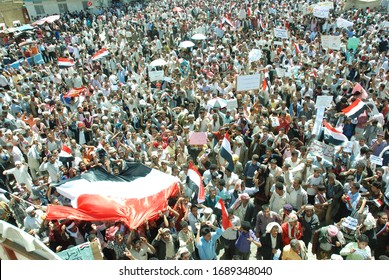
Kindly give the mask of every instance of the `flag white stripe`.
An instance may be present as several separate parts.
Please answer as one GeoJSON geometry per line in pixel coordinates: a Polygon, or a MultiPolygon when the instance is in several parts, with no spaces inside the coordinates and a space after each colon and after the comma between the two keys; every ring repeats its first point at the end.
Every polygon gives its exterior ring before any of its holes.
{"type": "Polygon", "coordinates": [[[80,195],[87,194],[93,194],[121,199],[132,199],[130,198],[141,199],[160,193],[162,190],[170,188],[174,183],[178,182],[178,179],[172,176],[159,172],[161,171],[153,170],[144,177],[138,178],[130,182],[120,182],[104,181],[90,182],[84,179],[70,181],[57,187],[58,192],[62,195],[72,200],[72,206],[77,208],[77,199],[80,195]]]}
{"type": "Polygon", "coordinates": [[[188,169],[188,171],[187,175],[192,182],[199,187],[201,186],[201,180],[202,180],[200,176],[193,170],[192,169],[188,169]]]}

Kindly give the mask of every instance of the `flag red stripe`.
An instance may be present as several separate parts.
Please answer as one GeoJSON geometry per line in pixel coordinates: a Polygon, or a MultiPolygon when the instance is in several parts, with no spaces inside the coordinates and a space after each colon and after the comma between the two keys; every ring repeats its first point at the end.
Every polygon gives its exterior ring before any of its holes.
{"type": "Polygon", "coordinates": [[[222,199],[219,199],[219,203],[221,207],[222,217],[222,226],[224,230],[228,228],[232,227],[232,224],[229,218],[228,219],[228,214],[226,208],[222,199]]]}
{"type": "Polygon", "coordinates": [[[343,133],[335,129],[332,125],[327,122],[326,121],[325,127],[329,130],[335,133],[343,133]]]}
{"type": "Polygon", "coordinates": [[[53,205],[48,205],[47,212],[47,219],[51,220],[56,219],[67,219],[91,221],[123,221],[132,229],[138,228],[141,225],[147,220],[153,219],[157,217],[159,212],[165,210],[168,205],[168,198],[177,194],[178,190],[178,183],[173,183],[170,187],[150,196],[139,199],[137,198],[133,198],[120,200],[96,194],[86,194],[78,196],[77,205],[77,209],[69,207],[53,205]]]}
{"type": "Polygon", "coordinates": [[[72,151],[68,146],[64,145],[62,147],[62,151],[63,151],[71,155],[72,153],[72,151]]]}
{"type": "Polygon", "coordinates": [[[363,102],[359,99],[356,99],[351,105],[346,108],[342,110],[345,114],[349,113],[349,112],[359,105],[360,102],[363,102]]]}

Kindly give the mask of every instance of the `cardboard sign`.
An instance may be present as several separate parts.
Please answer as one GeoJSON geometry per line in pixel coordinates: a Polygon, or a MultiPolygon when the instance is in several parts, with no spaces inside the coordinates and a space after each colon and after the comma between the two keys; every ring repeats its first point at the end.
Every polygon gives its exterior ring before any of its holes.
{"type": "Polygon", "coordinates": [[[317,96],[316,104],[314,105],[318,108],[322,108],[320,107],[326,108],[330,106],[331,106],[331,104],[333,100],[333,96],[317,96]]]}
{"type": "Polygon", "coordinates": [[[245,91],[259,89],[260,87],[260,74],[253,74],[255,75],[251,75],[239,76],[237,78],[237,91],[245,91]]]}
{"type": "Polygon", "coordinates": [[[278,127],[280,125],[278,117],[270,117],[272,127],[278,127]]]}
{"type": "Polygon", "coordinates": [[[322,127],[322,123],[324,116],[325,107],[318,107],[316,114],[316,117],[313,129],[312,134],[318,136],[322,127]]]}
{"type": "Polygon", "coordinates": [[[227,110],[232,111],[234,109],[238,108],[238,104],[237,99],[229,99],[231,100],[226,100],[227,102],[227,110]]]}
{"type": "Polygon", "coordinates": [[[383,162],[383,158],[377,156],[371,155],[370,158],[370,162],[374,164],[382,166],[383,162]]]}
{"type": "Polygon", "coordinates": [[[354,25],[354,23],[346,20],[342,18],[337,18],[337,21],[336,22],[338,27],[341,28],[347,28],[354,25]]]}
{"type": "Polygon", "coordinates": [[[313,10],[313,14],[315,17],[322,18],[328,18],[329,16],[329,10],[331,10],[327,7],[323,6],[315,6],[313,10]]]}
{"type": "Polygon", "coordinates": [[[350,49],[356,50],[359,44],[360,39],[355,37],[351,37],[353,38],[349,38],[348,41],[347,48],[350,49]]]}
{"type": "Polygon", "coordinates": [[[332,158],[334,154],[335,148],[331,146],[317,140],[314,140],[311,145],[310,148],[311,153],[315,156],[318,156],[330,162],[332,162],[332,158]]]}
{"type": "Polygon", "coordinates": [[[89,242],[87,242],[63,251],[59,252],[58,255],[64,260],[94,260],[94,258],[91,246],[89,242]]]}
{"type": "Polygon", "coordinates": [[[352,153],[353,143],[352,141],[348,141],[343,147],[343,151],[348,153],[352,153]]]}
{"type": "Polygon", "coordinates": [[[207,132],[190,132],[189,135],[189,144],[192,145],[202,145],[207,144],[208,140],[207,132]]]}
{"type": "Polygon", "coordinates": [[[156,81],[162,81],[164,78],[164,71],[162,70],[158,71],[150,71],[149,74],[150,80],[151,82],[156,81]]]}
{"type": "Polygon", "coordinates": [[[340,36],[322,35],[321,38],[322,47],[325,49],[327,49],[340,50],[341,42],[341,38],[340,36]]]}
{"type": "Polygon", "coordinates": [[[324,2],[320,2],[316,4],[316,6],[325,7],[327,7],[329,10],[334,9],[334,3],[331,1],[328,1],[324,2]]]}
{"type": "Polygon", "coordinates": [[[277,38],[288,39],[288,31],[285,29],[278,28],[274,28],[274,36],[277,38]]]}

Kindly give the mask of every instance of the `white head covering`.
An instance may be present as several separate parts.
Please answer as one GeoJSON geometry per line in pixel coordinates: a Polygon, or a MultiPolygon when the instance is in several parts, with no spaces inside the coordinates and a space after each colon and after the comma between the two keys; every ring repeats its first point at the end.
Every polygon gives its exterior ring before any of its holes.
{"type": "Polygon", "coordinates": [[[270,222],[266,227],[266,233],[270,233],[273,227],[278,227],[278,230],[280,234],[282,231],[282,230],[281,226],[276,222],[270,222]]]}

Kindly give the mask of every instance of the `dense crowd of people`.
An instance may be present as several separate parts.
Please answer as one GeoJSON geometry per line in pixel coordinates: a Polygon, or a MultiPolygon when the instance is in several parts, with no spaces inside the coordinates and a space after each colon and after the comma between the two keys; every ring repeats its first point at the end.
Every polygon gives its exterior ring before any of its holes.
{"type": "Polygon", "coordinates": [[[98,241],[104,258],[140,260],[155,259],[224,259],[307,260],[309,246],[317,259],[387,259],[389,255],[389,166],[389,150],[387,143],[389,132],[388,18],[386,1],[382,7],[344,10],[342,1],[335,1],[328,18],[317,18],[305,10],[316,1],[163,1],[133,2],[103,9],[96,15],[86,11],[62,14],[58,21],[35,26],[32,37],[45,63],[34,65],[22,61],[17,69],[10,66],[12,62],[33,55],[28,44],[11,43],[1,47],[2,66],[0,72],[0,155],[1,219],[21,228],[45,242],[55,253],[89,241],[98,241]],[[94,222],[73,220],[48,221],[44,213],[48,204],[71,206],[70,200],[57,192],[56,185],[98,166],[117,175],[132,160],[179,178],[180,190],[157,220],[148,220],[139,228],[131,229],[119,221],[94,222]],[[349,141],[347,145],[337,146],[331,160],[313,154],[310,148],[313,140],[324,140],[313,130],[317,111],[315,105],[317,96],[333,96],[333,101],[324,113],[325,121],[342,130],[349,141]],[[203,178],[206,194],[204,203],[196,203],[197,193],[187,186],[188,166],[193,162],[203,178]],[[259,89],[237,92],[237,76],[260,74],[259,89]],[[357,97],[372,105],[355,118],[348,118],[343,112],[357,97]],[[221,154],[223,137],[229,134],[235,170],[230,170],[221,154]],[[341,36],[340,50],[325,49],[320,42],[323,35],[341,36]],[[205,145],[190,145],[190,132],[207,132],[208,139],[205,145]],[[222,213],[216,205],[220,198],[224,201],[232,227],[222,229],[222,213]],[[73,161],[61,161],[59,156],[63,145],[70,147],[73,161]],[[273,28],[281,28],[287,31],[288,39],[275,38],[273,28]],[[109,55],[97,60],[90,58],[100,49],[108,49],[109,55]],[[165,78],[151,82],[150,72],[162,70],[165,78]],[[66,58],[76,65],[68,67],[58,67],[58,58],[66,58]],[[360,38],[357,48],[348,48],[348,38],[360,38]],[[346,28],[336,26],[339,17],[353,23],[346,28]],[[366,97],[353,90],[357,82],[366,90],[366,97]],[[253,49],[260,50],[260,57],[254,60],[248,56],[253,49]],[[383,158],[382,166],[371,162],[371,156],[383,158]],[[193,47],[181,47],[183,41],[193,41],[193,47]],[[234,98],[237,102],[236,108],[225,105],[234,98]],[[191,39],[196,34],[204,35],[205,39],[191,39]]]}

